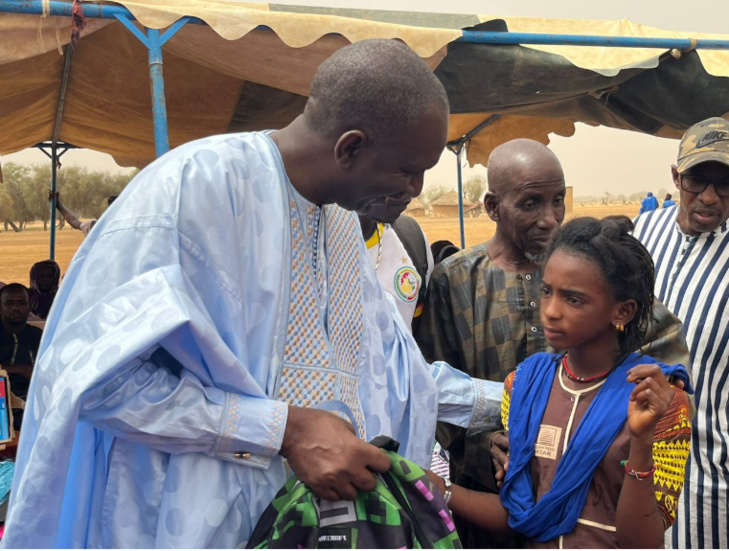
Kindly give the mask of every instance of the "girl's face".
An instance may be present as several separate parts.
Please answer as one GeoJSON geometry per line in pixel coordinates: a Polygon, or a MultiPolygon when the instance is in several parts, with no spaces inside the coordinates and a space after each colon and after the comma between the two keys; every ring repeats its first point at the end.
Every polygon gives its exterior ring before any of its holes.
{"type": "Polygon", "coordinates": [[[624,303],[615,300],[599,265],[584,257],[558,248],[548,260],[544,272],[540,313],[545,336],[549,345],[558,350],[565,350],[603,341],[614,348],[616,341],[616,332],[614,324],[619,323],[621,307],[624,303]]]}

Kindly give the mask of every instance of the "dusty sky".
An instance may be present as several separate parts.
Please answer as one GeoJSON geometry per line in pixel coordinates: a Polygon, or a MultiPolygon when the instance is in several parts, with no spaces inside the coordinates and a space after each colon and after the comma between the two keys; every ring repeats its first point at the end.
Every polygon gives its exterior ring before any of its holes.
{"type": "MultiPolygon", "coordinates": [[[[425,0],[276,0],[280,4],[459,13],[474,13],[497,16],[517,16],[586,19],[629,19],[635,22],[670,30],[728,33],[729,2],[725,0],[706,0],[696,3],[673,0],[611,0],[607,2],[596,2],[585,0],[451,0],[445,1],[425,0]]],[[[550,145],[562,162],[568,185],[572,185],[576,196],[600,195],[606,191],[615,194],[670,188],[670,166],[675,160],[678,142],[625,131],[602,128],[593,128],[578,123],[576,133],[571,139],[554,136],[550,145]]],[[[120,170],[109,156],[87,150],[69,151],[62,159],[66,166],[85,166],[92,170],[120,170]]],[[[426,187],[439,184],[455,188],[456,176],[456,163],[454,154],[445,151],[438,166],[426,175],[426,187]]],[[[3,157],[2,162],[39,163],[48,162],[41,152],[30,150],[3,157]]],[[[474,169],[466,168],[463,175],[486,172],[478,166],[474,169]]]]}

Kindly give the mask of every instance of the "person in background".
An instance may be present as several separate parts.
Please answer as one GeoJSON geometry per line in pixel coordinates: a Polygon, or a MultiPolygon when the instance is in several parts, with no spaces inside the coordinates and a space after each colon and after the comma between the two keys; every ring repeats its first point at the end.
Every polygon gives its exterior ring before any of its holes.
{"type": "MultiPolygon", "coordinates": [[[[74,213],[66,208],[62,203],[60,197],[60,192],[55,192],[49,191],[49,202],[56,198],[56,207],[59,212],[67,223],[73,228],[82,232],[86,237],[98,221],[95,219],[84,222],[79,219],[74,213]]],[[[107,207],[109,206],[117,199],[118,195],[114,195],[107,198],[107,207]]]]}
{"type": "Polygon", "coordinates": [[[406,325],[412,328],[421,314],[428,283],[434,264],[432,254],[426,237],[419,225],[413,218],[402,215],[410,201],[410,196],[403,194],[395,197],[389,197],[358,212],[362,232],[369,255],[383,289],[392,297],[406,325]]]}
{"type": "Polygon", "coordinates": [[[679,204],[640,216],[636,220],[634,234],[651,253],[655,266],[655,294],[684,324],[690,355],[691,372],[696,390],[695,396],[696,414],[694,418],[690,459],[681,503],[675,503],[679,514],[666,544],[675,548],[723,548],[729,546],[729,467],[727,463],[729,412],[727,405],[729,394],[726,383],[729,378],[729,237],[729,121],[716,117],[697,123],[687,130],[680,142],[677,163],[670,168],[673,182],[679,193],[679,204]]]}
{"type": "Polygon", "coordinates": [[[42,320],[46,319],[52,305],[58,289],[60,281],[60,267],[55,261],[50,259],[35,263],[30,270],[30,287],[29,292],[30,312],[42,320]]]}
{"type": "Polygon", "coordinates": [[[435,265],[439,264],[442,261],[456,253],[460,250],[455,244],[447,240],[441,240],[434,242],[431,246],[431,250],[435,265]]]}
{"type": "Polygon", "coordinates": [[[641,206],[638,214],[642,214],[646,212],[652,211],[657,209],[659,205],[657,198],[651,192],[647,192],[647,196],[641,201],[641,206]]]}
{"type": "Polygon", "coordinates": [[[665,208],[664,209],[677,204],[672,198],[672,195],[668,192],[665,197],[664,201],[662,204],[662,208],[665,208]]]}
{"type": "MultiPolygon", "coordinates": [[[[23,401],[27,398],[28,391],[36,360],[42,334],[42,330],[27,323],[30,308],[27,288],[20,283],[12,283],[1,287],[0,292],[0,316],[3,324],[0,330],[0,366],[9,374],[11,392],[23,401]]],[[[22,423],[22,410],[13,409],[15,430],[19,430],[22,423]]]]}

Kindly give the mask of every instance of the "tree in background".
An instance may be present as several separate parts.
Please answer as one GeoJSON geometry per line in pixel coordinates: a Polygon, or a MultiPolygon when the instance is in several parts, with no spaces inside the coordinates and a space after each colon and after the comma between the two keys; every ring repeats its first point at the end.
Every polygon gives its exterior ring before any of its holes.
{"type": "Polygon", "coordinates": [[[464,197],[469,205],[478,202],[483,202],[485,193],[487,186],[487,182],[485,177],[481,175],[475,175],[468,178],[463,186],[464,197]]]}
{"type": "Polygon", "coordinates": [[[438,185],[431,187],[425,192],[420,195],[419,198],[421,202],[427,205],[431,203],[439,198],[448,192],[448,188],[442,185],[438,185]]]}
{"type": "Polygon", "coordinates": [[[3,222],[7,231],[8,225],[12,223],[12,219],[14,214],[14,201],[7,187],[4,183],[0,183],[0,218],[3,222]]]}
{"type": "MultiPolygon", "coordinates": [[[[13,229],[20,232],[29,221],[40,220],[44,222],[44,230],[47,230],[50,213],[50,205],[48,199],[48,191],[51,185],[51,168],[48,164],[42,165],[25,166],[9,163],[4,166],[4,184],[0,184],[0,219],[15,222],[13,229]]],[[[91,172],[83,168],[69,167],[57,172],[57,187],[62,197],[63,203],[81,218],[98,218],[106,208],[108,196],[119,194],[136,173],[130,174],[112,174],[97,171],[91,172]]]]}
{"type": "Polygon", "coordinates": [[[25,191],[31,185],[32,173],[30,167],[9,163],[4,166],[4,185],[12,201],[12,211],[10,216],[6,220],[13,225],[15,231],[22,231],[26,223],[33,220],[30,210],[25,199],[25,191]]]}
{"type": "Polygon", "coordinates": [[[25,184],[22,191],[23,197],[29,216],[29,221],[36,220],[42,220],[45,232],[48,228],[48,224],[50,216],[50,209],[47,198],[47,190],[50,186],[51,178],[51,168],[49,164],[32,166],[29,180],[25,184]]]}

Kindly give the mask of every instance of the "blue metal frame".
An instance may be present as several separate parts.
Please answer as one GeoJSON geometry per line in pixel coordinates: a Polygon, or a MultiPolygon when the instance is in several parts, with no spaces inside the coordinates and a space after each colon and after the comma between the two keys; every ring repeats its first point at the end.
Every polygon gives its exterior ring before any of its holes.
{"type": "MultiPolygon", "coordinates": [[[[641,48],[674,49],[729,49],[729,40],[703,39],[636,37],[585,35],[480,31],[462,30],[462,37],[456,41],[486,44],[527,44],[641,48]]],[[[121,15],[131,20],[135,19],[131,12],[122,6],[83,3],[84,16],[92,18],[116,19],[121,15]]],[[[0,12],[35,14],[42,14],[42,0],[0,0],[0,12]]],[[[50,14],[54,16],[72,16],[72,3],[58,0],[50,0],[50,14]]],[[[200,18],[188,17],[186,23],[205,24],[200,18]]],[[[264,25],[257,29],[267,29],[264,25]]]]}
{"type": "Polygon", "coordinates": [[[461,249],[465,248],[465,227],[463,207],[463,193],[462,170],[461,154],[467,141],[463,140],[458,145],[456,150],[457,170],[458,203],[459,222],[461,249]]]}
{"type": "Polygon", "coordinates": [[[448,142],[447,147],[456,154],[457,160],[457,178],[459,201],[459,220],[461,243],[461,249],[465,248],[465,224],[463,212],[463,198],[462,187],[463,189],[461,155],[462,151],[466,146],[471,137],[472,137],[488,126],[494,123],[501,118],[501,114],[494,114],[475,127],[460,139],[448,142]]]}
{"type": "MultiPolygon", "coordinates": [[[[59,165],[60,157],[70,149],[76,148],[69,144],[60,144],[55,140],[49,143],[42,143],[34,146],[48,156],[51,161],[52,166],[51,187],[51,191],[55,193],[57,190],[57,169],[59,165]],[[49,149],[50,153],[46,150],[49,149]]],[[[55,198],[50,201],[50,247],[49,258],[55,260],[55,249],[56,237],[55,233],[56,215],[56,200],[55,198]]]]}
{"type": "Polygon", "coordinates": [[[685,50],[694,49],[729,49],[729,40],[707,39],[632,37],[589,35],[505,32],[483,31],[473,31],[463,30],[463,36],[456,41],[462,42],[488,44],[505,44],[560,45],[610,47],[673,49],[685,50]]]}
{"type": "MultiPolygon", "coordinates": [[[[83,3],[84,16],[91,18],[116,19],[126,26],[147,48],[152,90],[152,104],[156,155],[160,156],[169,150],[169,141],[162,64],[162,46],[187,23],[206,24],[201,19],[192,17],[184,17],[178,20],[163,33],[155,29],[139,28],[131,22],[136,18],[124,6],[83,3]]],[[[480,31],[463,30],[458,42],[485,44],[509,44],[556,45],[670,49],[686,50],[701,49],[714,49],[729,50],[729,40],[606,36],[480,31]]],[[[460,155],[468,139],[490,122],[486,121],[467,135],[448,146],[457,154],[458,168],[459,211],[461,235],[461,246],[465,248],[465,237],[463,213],[462,178],[460,155]]],[[[0,0],[0,12],[32,14],[43,14],[43,0],[0,0]]],[[[50,15],[57,16],[71,16],[73,3],[57,0],[50,0],[50,15]]],[[[54,237],[52,232],[51,258],[54,252],[54,237]]],[[[257,29],[270,29],[260,25],[257,29]]],[[[51,218],[56,218],[54,208],[51,218]]]]}
{"type": "MultiPolygon", "coordinates": [[[[130,11],[121,5],[107,5],[87,3],[82,4],[84,16],[89,18],[115,19],[120,15],[132,20],[137,20],[130,11]]],[[[31,14],[42,14],[42,0],[0,0],[0,12],[5,12],[31,14]]],[[[70,1],[50,0],[50,15],[71,17],[73,4],[70,1]]],[[[204,22],[198,18],[190,17],[188,22],[200,24],[204,24],[204,22]]]]}
{"type": "Polygon", "coordinates": [[[152,105],[156,156],[158,157],[169,151],[169,137],[164,89],[162,46],[193,18],[185,17],[178,20],[162,34],[156,29],[146,29],[146,33],[133,24],[129,17],[124,14],[119,13],[114,16],[135,36],[142,42],[148,50],[148,59],[152,92],[152,105]]]}

